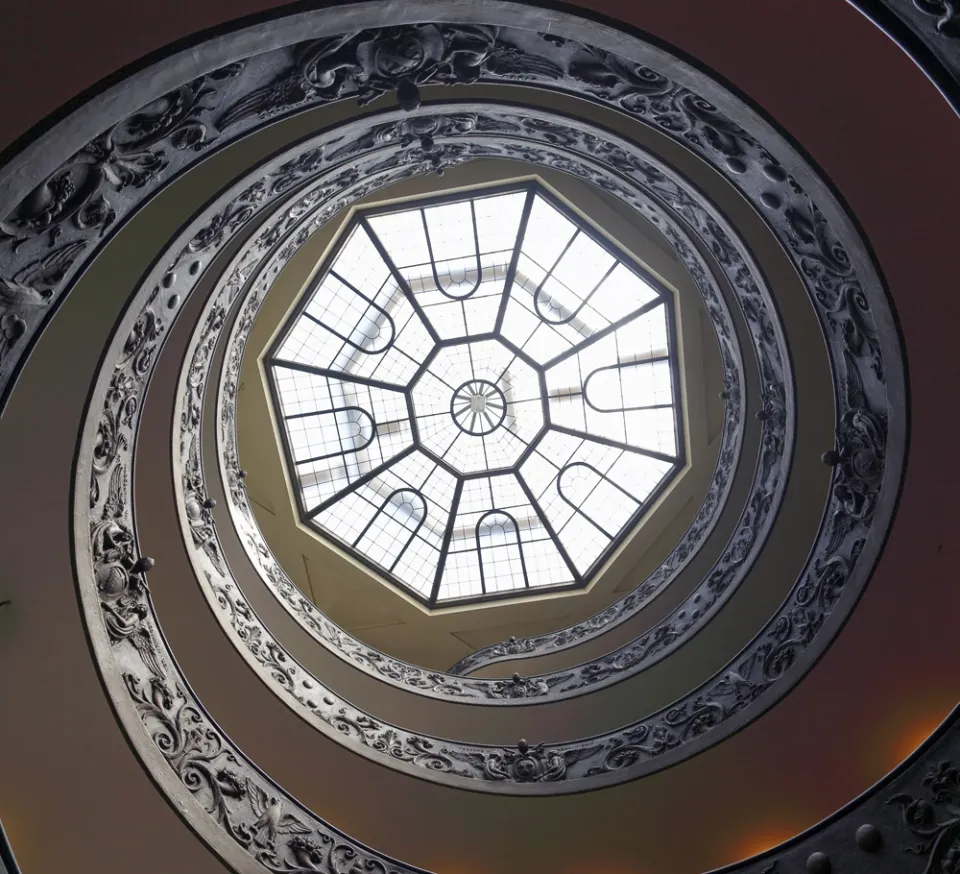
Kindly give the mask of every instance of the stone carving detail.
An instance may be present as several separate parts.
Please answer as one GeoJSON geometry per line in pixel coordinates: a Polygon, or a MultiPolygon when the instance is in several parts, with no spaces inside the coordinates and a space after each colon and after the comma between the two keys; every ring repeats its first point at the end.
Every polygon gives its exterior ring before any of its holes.
{"type": "MultiPolygon", "coordinates": [[[[893,397],[900,397],[902,375],[884,297],[854,235],[813,174],[799,164],[796,172],[825,204],[844,241],[838,250],[852,267],[845,274],[824,261],[824,279],[806,277],[826,334],[838,383],[849,389],[839,400],[838,454],[846,460],[836,471],[826,523],[803,576],[775,617],[731,666],[672,707],[608,736],[561,744],[544,744],[541,752],[547,765],[560,755],[565,763],[562,775],[550,781],[520,782],[502,766],[513,750],[457,745],[458,761],[508,773],[502,781],[486,780],[477,772],[471,785],[493,791],[571,791],[630,778],[702,748],[760,711],[801,674],[800,658],[829,640],[861,589],[889,516],[900,473],[903,423],[888,413],[887,381],[894,380],[893,397]],[[857,290],[867,305],[854,314],[828,286],[834,280],[857,290]],[[885,355],[864,355],[853,327],[885,355]],[[837,305],[827,320],[820,294],[837,305]],[[868,482],[860,477],[864,460],[872,472],[868,482]]],[[[208,835],[211,827],[197,812],[201,804],[214,828],[227,832],[248,855],[271,870],[294,870],[305,862],[313,866],[325,846],[327,869],[344,868],[355,857],[362,870],[412,870],[359,849],[300,807],[253,768],[210,721],[169,664],[159,685],[150,680],[156,673],[134,644],[122,639],[107,651],[95,644],[119,710],[135,707],[157,750],[181,780],[192,823],[208,835]],[[312,828],[311,836],[277,833],[276,849],[255,846],[254,829],[267,845],[261,821],[268,806],[249,801],[248,778],[264,790],[269,805],[277,798],[277,823],[286,812],[312,828]],[[126,692],[118,695],[117,677],[122,678],[126,692]],[[346,848],[334,861],[332,846],[346,848]]],[[[594,85],[597,100],[615,105],[687,143],[732,180],[767,217],[773,231],[788,245],[785,211],[804,200],[806,189],[729,117],[682,86],[666,83],[652,98],[616,67],[604,51],[585,49],[565,39],[532,41],[534,34],[516,38],[502,30],[496,38],[517,50],[516,63],[532,53],[527,69],[536,70],[534,61],[550,55],[569,77],[550,81],[557,87],[586,87],[569,73],[573,54],[603,59],[603,66],[622,81],[594,85]]],[[[94,572],[104,553],[96,551],[92,520],[103,521],[115,464],[129,463],[131,428],[124,424],[115,442],[117,459],[102,472],[93,471],[99,423],[117,362],[132,385],[134,421],[151,365],[150,319],[143,320],[143,304],[137,304],[124,324],[142,350],[128,355],[124,333],[114,340],[94,394],[79,456],[75,528],[81,548],[77,559],[82,595],[89,622],[106,625],[94,572]],[[87,505],[86,486],[95,478],[94,506],[87,505]]],[[[341,734],[359,730],[376,754],[391,758],[399,731],[362,715],[342,723],[341,734]]],[[[405,750],[424,750],[420,773],[428,774],[452,758],[426,738],[406,735],[400,742],[405,750]]],[[[398,174],[429,169],[422,155],[401,169],[402,160],[387,154],[377,177],[365,179],[366,191],[387,180],[390,161],[397,161],[398,174]]],[[[146,593],[139,601],[148,611],[142,626],[161,647],[146,593]]],[[[124,503],[113,521],[130,535],[129,507],[124,503]]],[[[318,709],[332,721],[337,699],[317,701],[318,709]]],[[[452,143],[441,160],[460,160],[464,150],[452,143]]],[[[642,67],[621,60],[621,66],[643,80],[642,67]]],[[[330,193],[331,203],[348,196],[341,191],[330,193]]],[[[744,112],[748,125],[763,126],[744,112]]]]}
{"type": "Polygon", "coordinates": [[[182,685],[169,686],[155,676],[146,681],[133,672],[125,672],[121,677],[132,702],[152,740],[192,796],[202,805],[205,812],[233,840],[269,872],[329,872],[375,871],[381,874],[416,874],[420,869],[392,861],[364,848],[313,817],[292,812],[298,806],[278,788],[268,785],[260,774],[243,761],[240,753],[231,747],[182,685]]]}
{"type": "MultiPolygon", "coordinates": [[[[683,643],[723,602],[750,568],[750,554],[734,544],[730,559],[664,623],[659,623],[647,635],[597,661],[567,671],[529,678],[521,685],[485,680],[466,680],[427,671],[373,651],[326,619],[286,576],[264,541],[245,495],[228,482],[233,517],[249,556],[268,585],[310,634],[341,657],[380,678],[423,694],[457,698],[463,702],[512,704],[534,697],[558,700],[634,675],[683,643]]],[[[373,135],[327,153],[331,159],[379,144],[414,143],[407,130],[428,131],[440,141],[444,130],[451,136],[488,134],[498,145],[485,145],[482,154],[515,156],[518,143],[507,139],[513,132],[554,142],[562,129],[564,142],[594,157],[612,155],[622,173],[629,167],[640,184],[652,179],[651,194],[683,207],[685,218],[724,255],[724,266],[748,317],[752,334],[765,360],[774,361],[766,373],[772,384],[783,386],[783,352],[776,347],[779,330],[771,323],[759,280],[725,230],[703,205],[683,193],[682,185],[665,176],[650,160],[604,139],[602,133],[588,133],[553,122],[541,113],[527,116],[489,112],[407,118],[399,123],[374,125],[373,135]]],[[[571,635],[556,648],[573,645],[627,620],[671,582],[708,536],[722,507],[736,468],[742,419],[741,382],[733,329],[715,283],[687,237],[656,203],[580,158],[576,153],[538,150],[524,145],[526,159],[541,165],[559,167],[606,189],[656,224],[691,273],[717,326],[729,395],[723,439],[716,472],[701,509],[677,548],[647,581],[591,623],[582,623],[580,640],[571,635]]],[[[219,438],[226,472],[237,470],[234,430],[236,394],[244,344],[257,310],[275,275],[294,251],[288,245],[277,259],[262,264],[251,282],[251,291],[229,339],[219,401],[219,438]]],[[[757,503],[741,524],[744,530],[756,532],[756,552],[762,547],[766,526],[778,503],[789,453],[785,451],[788,424],[784,416],[766,427],[780,436],[763,451],[756,485],[769,500],[757,503]]],[[[205,331],[197,341],[203,349],[215,342],[205,331]]],[[[228,281],[226,288],[231,295],[235,284],[228,281]]],[[[202,362],[195,371],[209,372],[202,362]]]]}
{"type": "Polygon", "coordinates": [[[226,564],[215,531],[212,510],[214,505],[211,498],[206,497],[200,464],[198,437],[198,433],[190,443],[183,474],[184,486],[183,510],[190,528],[194,546],[202,550],[218,573],[224,576],[228,573],[226,564]]]}
{"type": "Polygon", "coordinates": [[[912,0],[913,6],[922,13],[931,18],[936,34],[952,39],[960,38],[960,20],[957,15],[960,11],[953,0],[912,0]]]}
{"type": "MultiPolygon", "coordinates": [[[[832,572],[813,582],[803,580],[787,615],[775,619],[764,643],[719,680],[665,712],[602,737],[563,746],[564,774],[548,782],[574,790],[577,784],[617,773],[621,779],[640,765],[690,743],[721,724],[783,676],[794,655],[809,643],[835,599],[835,590],[844,582],[832,572]],[[795,625],[807,635],[790,636],[795,625]],[[816,616],[811,604],[825,611],[816,616]]],[[[311,680],[298,679],[300,667],[289,660],[275,642],[257,628],[258,634],[242,633],[235,622],[234,630],[242,641],[246,638],[248,654],[272,679],[292,691],[301,710],[308,710],[316,725],[333,728],[368,755],[384,755],[394,767],[403,764],[432,775],[442,774],[445,779],[477,781],[489,789],[506,784],[516,791],[525,784],[521,781],[492,781],[485,775],[496,772],[508,758],[502,749],[449,743],[417,736],[385,724],[340,703],[333,695],[324,694],[320,703],[308,697],[311,680]],[[469,766],[455,769],[451,752],[456,749],[456,759],[469,766]]],[[[402,153],[395,150],[393,158],[384,159],[372,166],[402,165],[402,153]]],[[[125,352],[124,362],[139,375],[143,370],[136,357],[125,352]]],[[[244,622],[254,619],[248,610],[240,609],[233,613],[244,622]]],[[[357,191],[370,191],[377,183],[369,181],[357,191]]],[[[555,745],[544,745],[544,756],[556,751],[555,745]]],[[[131,336],[146,335],[144,328],[132,331],[131,336]]],[[[344,205],[343,198],[333,203],[337,209],[344,205]]],[[[833,572],[839,562],[832,561],[830,567],[833,572]]],[[[524,146],[532,156],[537,150],[524,146]]]]}
{"type": "MultiPolygon", "coordinates": [[[[215,103],[223,84],[240,73],[244,65],[237,62],[174,89],[98,136],[47,178],[31,194],[0,219],[0,398],[5,394],[7,384],[18,365],[14,351],[23,356],[25,344],[75,273],[82,254],[119,223],[120,215],[141,201],[163,181],[171,167],[171,152],[200,152],[218,136],[205,115],[215,103]],[[14,269],[22,250],[35,258],[26,268],[14,269]],[[47,248],[60,243],[52,252],[47,248]]],[[[184,164],[192,160],[184,155],[178,163],[184,164]]]]}
{"type": "Polygon", "coordinates": [[[144,601],[147,590],[144,574],[147,563],[134,557],[134,538],[125,521],[125,503],[128,483],[126,469],[118,463],[111,472],[107,496],[103,503],[99,521],[92,524],[91,535],[94,574],[108,636],[115,643],[126,641],[132,645],[155,679],[164,676],[164,665],[152,632],[145,623],[149,615],[149,610],[144,601]]]}
{"type": "Polygon", "coordinates": [[[230,106],[218,120],[223,130],[250,116],[265,119],[307,103],[330,102],[352,95],[360,105],[366,105],[383,94],[396,91],[401,104],[410,109],[419,104],[418,86],[429,84],[470,84],[478,81],[483,74],[505,81],[527,81],[562,78],[563,69],[549,59],[526,56],[513,46],[497,39],[499,28],[473,25],[416,24],[370,30],[318,40],[292,47],[294,62],[282,70],[275,79],[230,106]]]}
{"type": "Polygon", "coordinates": [[[451,752],[457,758],[462,758],[482,770],[486,779],[497,781],[513,781],[519,783],[534,783],[558,781],[564,778],[569,766],[598,752],[602,745],[565,750],[552,748],[548,750],[543,743],[531,748],[526,740],[519,740],[516,749],[484,756],[476,753],[451,752]]]}
{"type": "Polygon", "coordinates": [[[84,241],[73,241],[51,251],[20,269],[9,278],[0,277],[0,362],[27,331],[26,314],[44,310],[50,302],[58,285],[66,275],[73,263],[87,246],[84,241]]]}
{"type": "MultiPolygon", "coordinates": [[[[89,526],[89,572],[93,587],[84,592],[88,606],[95,609],[110,641],[119,672],[117,676],[156,749],[209,818],[267,870],[277,872],[322,871],[378,871],[387,874],[414,874],[418,869],[385,859],[346,838],[301,808],[244,759],[209,719],[178,673],[155,623],[144,574],[153,562],[136,556],[127,471],[134,451],[133,442],[142,399],[159,352],[159,339],[165,332],[165,321],[154,312],[162,281],[126,319],[128,326],[115,337],[85,429],[86,460],[82,465],[89,477],[89,495],[77,507],[89,526]]],[[[197,442],[187,447],[186,506],[196,510],[187,516],[191,540],[213,565],[222,562],[210,517],[211,502],[202,489],[197,442]]],[[[297,670],[278,647],[258,638],[258,629],[249,626],[246,645],[272,667],[274,678],[292,685],[297,670]]],[[[215,235],[202,250],[188,244],[197,234],[191,230],[174,269],[194,263],[196,255],[210,256],[223,241],[215,235]]],[[[330,723],[341,733],[353,725],[369,733],[377,730],[379,723],[366,724],[342,707],[330,723]]],[[[244,602],[224,591],[219,593],[240,618],[250,613],[244,602]]],[[[398,175],[425,169],[421,164],[405,168],[402,154],[398,153],[398,175]]],[[[203,392],[195,371],[189,381],[192,391],[203,392]]],[[[429,756],[425,743],[419,740],[419,756],[429,756]]],[[[383,179],[365,183],[372,188],[383,183],[383,179]]],[[[245,190],[231,200],[243,203],[245,190]]],[[[211,315],[211,326],[225,312],[211,315]]],[[[181,307],[179,296],[169,310],[181,307]]],[[[176,290],[186,290],[182,279],[176,290]]]]}
{"type": "Polygon", "coordinates": [[[917,840],[914,844],[899,847],[903,851],[923,857],[927,860],[924,874],[954,874],[960,870],[960,767],[950,761],[939,761],[921,778],[925,797],[919,797],[906,792],[899,792],[887,798],[887,804],[895,804],[900,809],[903,823],[917,840]]]}

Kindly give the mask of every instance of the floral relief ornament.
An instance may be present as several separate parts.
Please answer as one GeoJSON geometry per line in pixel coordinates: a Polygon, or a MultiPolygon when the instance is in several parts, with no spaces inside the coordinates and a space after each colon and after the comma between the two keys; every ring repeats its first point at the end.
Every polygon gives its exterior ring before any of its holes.
{"type": "MultiPolygon", "coordinates": [[[[725,585],[713,584],[708,599],[693,594],[693,603],[665,635],[657,631],[606,658],[604,671],[592,663],[569,673],[530,678],[521,684],[469,679],[439,683],[419,669],[406,665],[400,678],[392,668],[393,662],[362,646],[321,617],[290,581],[275,582],[284,576],[263,542],[242,491],[235,488],[237,464],[233,431],[236,389],[245,338],[266,288],[257,287],[250,295],[231,335],[221,389],[219,422],[232,509],[249,547],[249,554],[299,621],[325,645],[335,647],[345,659],[363,665],[384,679],[399,679],[406,687],[465,700],[510,702],[527,698],[577,694],[579,689],[615,680],[677,646],[701,617],[707,617],[750,566],[745,553],[725,568],[725,585]]],[[[716,323],[728,394],[718,467],[702,507],[678,548],[640,588],[603,612],[601,620],[591,620],[559,634],[560,645],[572,645],[577,636],[585,637],[626,619],[673,577],[696,551],[695,545],[709,534],[735,469],[741,419],[739,351],[732,343],[728,311],[719,300],[716,286],[684,235],[645,198],[574,161],[567,161],[566,170],[601,186],[634,207],[658,227],[690,270],[716,323]]],[[[443,116],[411,116],[402,121],[373,125],[373,134],[325,152],[331,161],[382,144],[411,145],[415,140],[406,133],[415,129],[439,136],[484,133],[497,138],[500,149],[512,147],[503,134],[521,134],[527,129],[550,142],[557,140],[553,123],[533,116],[465,111],[443,116]]],[[[687,217],[698,229],[713,230],[714,246],[723,246],[724,260],[731,265],[731,282],[759,317],[766,312],[759,289],[723,228],[710,218],[700,203],[687,203],[687,217]]],[[[784,414],[765,423],[764,432],[767,438],[760,474],[767,497],[764,507],[755,507],[750,524],[760,532],[775,507],[780,470],[785,460],[787,418],[784,414]]],[[[657,183],[651,195],[676,197],[674,183],[637,156],[624,153],[619,158],[622,169],[629,165],[640,175],[657,183]]],[[[604,157],[614,147],[597,135],[567,127],[561,142],[569,146],[589,139],[591,153],[604,157]]],[[[771,388],[783,384],[780,349],[763,349],[771,388]]],[[[278,260],[259,268],[259,275],[272,277],[296,250],[288,245],[279,253],[278,260]]],[[[753,333],[758,344],[773,344],[777,333],[767,319],[753,333]]],[[[530,147],[528,159],[544,166],[555,166],[553,153],[530,147]]],[[[471,144],[471,154],[489,154],[490,147],[471,144]]],[[[197,351],[213,341],[204,332],[197,351]]],[[[298,247],[306,239],[302,231],[295,236],[298,247]]],[[[204,365],[195,369],[206,374],[204,365]]]]}
{"type": "MultiPolygon", "coordinates": [[[[188,698],[188,691],[172,682],[145,680],[141,673],[149,673],[147,662],[141,658],[135,672],[125,671],[122,676],[130,694],[130,699],[153,728],[154,743],[175,769],[186,786],[207,805],[207,811],[245,847],[251,844],[249,815],[241,814],[236,800],[239,796],[234,781],[220,779],[229,768],[244,769],[246,763],[209,721],[201,709],[188,698]]],[[[656,730],[647,733],[651,736],[661,736],[665,725],[680,733],[700,734],[707,727],[718,724],[718,718],[703,714],[719,710],[722,718],[724,708],[720,702],[712,699],[700,699],[676,713],[671,711],[656,730]]],[[[285,858],[278,864],[288,871],[297,859],[314,857],[296,856],[293,841],[301,836],[293,835],[284,845],[285,858]]],[[[882,406],[882,393],[875,384],[870,386],[868,404],[882,406]]],[[[736,672],[746,684],[756,684],[745,668],[736,672]]],[[[565,745],[563,751],[567,775],[578,762],[567,762],[565,745]]],[[[91,447],[92,437],[89,423],[85,433],[87,447],[91,447]]],[[[284,804],[295,804],[278,791],[275,795],[284,804]]],[[[844,548],[852,561],[856,560],[846,538],[844,548]]],[[[105,554],[113,548],[112,534],[105,542],[105,554]]],[[[121,446],[119,452],[124,457],[129,456],[129,448],[121,446]]],[[[740,138],[734,146],[739,149],[748,139],[740,138]]],[[[521,760],[527,757],[518,747],[517,754],[521,760]]],[[[861,535],[865,530],[855,523],[856,532],[861,535]]],[[[711,137],[704,137],[699,142],[711,144],[711,137]]],[[[735,683],[730,686],[741,690],[744,683],[735,683]]],[[[562,752],[551,745],[545,751],[562,752]]],[[[322,832],[327,839],[334,839],[329,832],[322,832]]],[[[381,863],[370,860],[369,868],[381,863]]],[[[259,814],[251,820],[256,823],[263,814],[259,814]]],[[[642,729],[633,728],[632,732],[637,735],[642,729]]],[[[718,685],[715,698],[721,697],[718,685]]],[[[737,712],[736,704],[728,712],[737,712]]],[[[741,693],[736,691],[737,704],[741,693]]],[[[505,756],[501,751],[492,755],[505,756]]],[[[90,520],[83,516],[84,525],[90,520]]]]}

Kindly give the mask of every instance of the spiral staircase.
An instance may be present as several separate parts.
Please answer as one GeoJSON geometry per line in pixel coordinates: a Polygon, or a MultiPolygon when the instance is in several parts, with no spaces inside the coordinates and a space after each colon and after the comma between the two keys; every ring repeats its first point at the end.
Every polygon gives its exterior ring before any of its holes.
{"type": "MultiPolygon", "coordinates": [[[[956,668],[956,466],[951,460],[956,384],[953,206],[960,196],[960,15],[949,0],[833,0],[527,3],[504,0],[382,0],[337,4],[60,2],[0,7],[0,73],[7,84],[0,130],[0,458],[5,506],[0,536],[0,873],[62,871],[511,874],[960,872],[960,677],[956,668]],[[520,462],[509,470],[537,523],[497,529],[515,538],[526,586],[482,595],[436,598],[458,540],[457,505],[473,480],[460,479],[419,598],[401,568],[357,547],[376,518],[354,500],[336,521],[362,533],[348,543],[308,505],[284,399],[271,374],[291,318],[333,309],[324,283],[346,241],[384,214],[520,191],[516,251],[497,268],[504,294],[497,332],[519,281],[522,235],[539,196],[641,276],[668,316],[662,359],[671,366],[670,406],[678,415],[669,475],[645,489],[596,459],[633,451],[627,440],[562,426],[545,365],[542,433],[575,437],[594,454],[541,461],[561,472],[540,490],[520,462]],[[604,533],[595,501],[564,499],[561,476],[576,464],[629,498],[629,520],[604,533]],[[584,521],[570,540],[543,499],[554,489],[584,521]]],[[[396,470],[360,454],[341,494],[394,494],[396,470]]],[[[398,288],[383,325],[426,299],[391,261],[398,288]]],[[[639,367],[643,351],[628,342],[571,391],[589,399],[588,380],[605,367],[639,367]]],[[[581,332],[569,355],[630,325],[634,312],[581,332]]],[[[494,342],[472,321],[442,343],[494,342]]],[[[484,573],[481,521],[463,527],[484,573]]],[[[301,361],[303,378],[332,377],[301,361]]],[[[481,509],[506,517],[503,497],[481,509]]]]}

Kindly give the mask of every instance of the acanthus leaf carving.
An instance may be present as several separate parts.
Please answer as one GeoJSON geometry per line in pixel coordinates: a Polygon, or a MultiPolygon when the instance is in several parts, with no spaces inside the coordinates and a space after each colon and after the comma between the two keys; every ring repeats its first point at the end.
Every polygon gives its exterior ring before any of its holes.
{"type": "MultiPolygon", "coordinates": [[[[527,145],[526,159],[549,166],[554,166],[603,186],[638,210],[657,225],[687,265],[717,321],[729,395],[723,435],[723,466],[719,466],[705,504],[678,548],[656,575],[604,613],[602,621],[591,619],[558,635],[564,646],[623,621],[658,592],[696,551],[695,543],[707,535],[723,503],[721,498],[731,482],[742,419],[738,357],[727,313],[712,278],[683,234],[652,204],[629,189],[565,156],[560,168],[553,153],[527,145]]],[[[657,183],[655,194],[676,199],[678,187],[648,161],[607,141],[603,135],[566,127],[564,136],[557,135],[559,124],[535,116],[452,111],[449,115],[415,115],[371,126],[371,132],[325,152],[331,162],[381,146],[412,146],[418,135],[440,138],[486,134],[497,138],[499,148],[508,150],[518,145],[505,137],[527,131],[548,142],[560,141],[569,146],[584,141],[589,155],[617,154],[618,168],[657,183]]],[[[420,669],[407,665],[400,674],[388,667],[394,661],[380,658],[348,636],[330,631],[328,623],[318,621],[313,608],[284,577],[263,543],[244,498],[239,493],[231,506],[243,513],[243,527],[255,561],[298,620],[325,645],[382,678],[402,682],[405,687],[469,701],[520,701],[515,685],[476,680],[454,682],[450,676],[440,688],[420,669]]],[[[530,696],[556,697],[576,694],[586,686],[615,681],[677,645],[717,603],[727,586],[714,585],[711,602],[702,604],[698,594],[683,623],[669,634],[656,633],[636,646],[607,658],[602,672],[595,664],[579,666],[573,674],[531,678],[524,688],[530,696]]],[[[685,198],[686,217],[699,229],[708,228],[723,250],[738,292],[746,296],[759,323],[755,334],[767,344],[778,342],[752,271],[743,267],[741,258],[727,234],[697,200],[685,198]]],[[[228,457],[225,470],[236,469],[235,438],[232,431],[243,342],[264,292],[252,293],[234,328],[220,394],[220,436],[228,457]]],[[[781,438],[771,441],[761,468],[768,500],[753,507],[755,524],[773,508],[779,467],[775,459],[783,457],[787,425],[786,417],[772,418],[766,432],[781,438]]],[[[783,379],[779,363],[783,352],[765,350],[771,387],[783,379]]],[[[285,263],[308,237],[301,231],[278,254],[279,264],[285,263]]],[[[482,142],[470,145],[470,157],[491,154],[491,147],[482,142]]],[[[732,575],[744,559],[735,560],[725,578],[732,588],[736,582],[732,575]]],[[[275,265],[262,273],[275,275],[275,265]]],[[[198,350],[212,341],[203,339],[198,350]]]]}

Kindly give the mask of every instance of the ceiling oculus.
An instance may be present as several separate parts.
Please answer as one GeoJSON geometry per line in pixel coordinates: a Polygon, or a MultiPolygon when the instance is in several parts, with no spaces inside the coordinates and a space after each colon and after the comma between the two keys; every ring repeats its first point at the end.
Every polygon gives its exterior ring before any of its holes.
{"type": "Polygon", "coordinates": [[[684,463],[672,294],[535,182],[359,211],[270,348],[266,363],[286,461],[304,522],[426,604],[502,597],[585,585],[684,463]]]}

